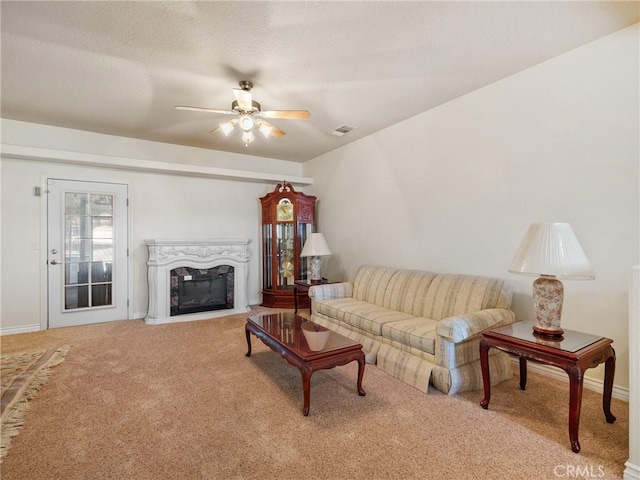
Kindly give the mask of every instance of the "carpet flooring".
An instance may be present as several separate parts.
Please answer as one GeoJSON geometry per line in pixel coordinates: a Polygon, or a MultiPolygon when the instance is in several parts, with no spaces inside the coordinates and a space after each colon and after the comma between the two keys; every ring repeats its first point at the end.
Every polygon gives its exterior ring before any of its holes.
{"type": "MultiPolygon", "coordinates": [[[[611,407],[618,421],[607,425],[602,410],[601,395],[585,389],[580,426],[581,454],[571,452],[568,437],[568,384],[530,372],[526,392],[519,389],[517,376],[493,388],[491,403],[486,412],[478,405],[483,396],[480,390],[450,397],[431,389],[426,395],[367,364],[363,385],[367,395],[361,398],[356,391],[357,363],[313,373],[310,415],[302,416],[302,389],[299,371],[253,337],[253,356],[246,358],[245,314],[215,319],[162,325],[147,325],[141,320],[58,329],[3,337],[2,353],[68,344],[72,347],[47,384],[33,399],[23,427],[0,468],[1,479],[331,479],[546,479],[569,478],[568,472],[592,472],[592,478],[621,479],[628,454],[628,403],[614,399],[611,407]]],[[[273,312],[257,306],[251,314],[273,312]]]]}

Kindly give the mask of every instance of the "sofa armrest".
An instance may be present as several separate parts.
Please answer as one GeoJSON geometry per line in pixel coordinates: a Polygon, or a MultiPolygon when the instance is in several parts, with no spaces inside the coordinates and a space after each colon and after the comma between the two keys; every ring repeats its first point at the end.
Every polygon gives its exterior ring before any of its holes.
{"type": "Polygon", "coordinates": [[[479,334],[485,330],[509,324],[515,322],[515,316],[514,312],[508,309],[497,308],[493,309],[487,309],[464,315],[450,317],[443,319],[436,324],[436,334],[447,339],[453,343],[459,343],[479,334]]]}
{"type": "Polygon", "coordinates": [[[349,282],[343,282],[341,283],[315,285],[310,288],[308,294],[312,301],[319,301],[334,298],[339,298],[352,297],[353,291],[353,284],[349,282]]]}

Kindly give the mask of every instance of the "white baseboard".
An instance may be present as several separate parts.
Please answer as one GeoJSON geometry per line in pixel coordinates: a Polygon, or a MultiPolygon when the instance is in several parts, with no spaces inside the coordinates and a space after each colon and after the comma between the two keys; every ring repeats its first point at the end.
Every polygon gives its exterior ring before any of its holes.
{"type": "Polygon", "coordinates": [[[27,325],[15,327],[10,327],[0,328],[0,336],[7,335],[26,333],[36,332],[41,330],[40,324],[33,324],[31,325],[27,325]]]}
{"type": "MultiPolygon", "coordinates": [[[[530,361],[526,363],[528,371],[530,371],[554,378],[568,383],[569,379],[567,373],[560,368],[544,365],[530,361]]],[[[604,385],[603,381],[585,377],[583,380],[583,387],[587,389],[601,393],[603,392],[604,385]]],[[[629,403],[629,389],[627,388],[618,386],[614,384],[612,393],[612,397],[629,403]]],[[[511,359],[516,366],[516,371],[517,371],[519,363],[518,357],[513,357],[512,355],[511,359]]]]}
{"type": "Polygon", "coordinates": [[[625,480],[640,480],[640,466],[631,463],[628,460],[625,464],[625,468],[623,478],[625,480]]]}
{"type": "Polygon", "coordinates": [[[250,305],[261,305],[262,303],[262,297],[259,297],[255,299],[250,299],[249,304],[250,305]]]}
{"type": "Polygon", "coordinates": [[[246,308],[224,309],[225,310],[209,311],[200,313],[186,314],[167,317],[151,318],[148,316],[145,317],[145,323],[150,324],[161,324],[192,321],[203,320],[222,317],[242,313],[250,312],[250,307],[244,307],[246,308]]]}

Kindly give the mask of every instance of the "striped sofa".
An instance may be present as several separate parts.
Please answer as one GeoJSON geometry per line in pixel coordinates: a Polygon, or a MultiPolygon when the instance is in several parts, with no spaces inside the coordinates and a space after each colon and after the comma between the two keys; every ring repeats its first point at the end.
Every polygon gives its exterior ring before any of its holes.
{"type": "MultiPolygon", "coordinates": [[[[387,373],[426,392],[430,383],[440,391],[449,394],[483,388],[479,355],[479,342],[483,330],[515,322],[514,314],[510,309],[512,293],[509,285],[502,280],[468,275],[447,274],[374,266],[361,266],[353,282],[312,286],[309,291],[312,304],[311,320],[363,344],[367,363],[374,364],[387,373]]],[[[495,384],[512,377],[511,363],[507,355],[495,349],[490,349],[491,383],[495,384]]]]}

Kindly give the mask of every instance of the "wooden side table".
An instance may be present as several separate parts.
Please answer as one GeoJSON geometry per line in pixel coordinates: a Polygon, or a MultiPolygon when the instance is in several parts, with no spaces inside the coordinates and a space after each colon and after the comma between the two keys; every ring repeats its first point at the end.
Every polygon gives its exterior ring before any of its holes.
{"type": "Polygon", "coordinates": [[[532,331],[533,322],[518,322],[513,324],[484,332],[480,345],[480,358],[482,370],[484,390],[484,398],[480,403],[484,410],[488,408],[491,390],[488,356],[489,348],[493,347],[519,356],[520,378],[520,389],[525,390],[527,375],[527,359],[541,363],[559,367],[567,372],[570,382],[569,419],[569,435],[572,451],[578,453],[580,449],[578,433],[583,387],[583,372],[605,362],[605,372],[603,396],[603,410],[607,423],[613,423],[616,419],[610,409],[615,369],[615,352],[611,345],[613,341],[607,338],[565,329],[563,336],[557,339],[539,336],[532,331]]]}
{"type": "MultiPolygon", "coordinates": [[[[294,313],[298,314],[298,297],[299,293],[307,293],[312,286],[325,284],[336,283],[334,282],[329,282],[325,277],[320,280],[295,280],[293,289],[294,305],[294,313]]],[[[311,303],[309,303],[310,315],[311,313],[311,303]]]]}

